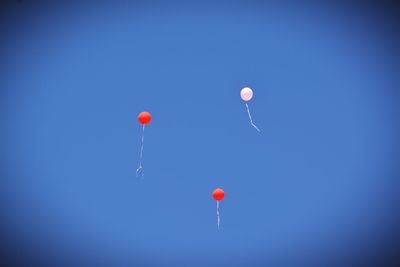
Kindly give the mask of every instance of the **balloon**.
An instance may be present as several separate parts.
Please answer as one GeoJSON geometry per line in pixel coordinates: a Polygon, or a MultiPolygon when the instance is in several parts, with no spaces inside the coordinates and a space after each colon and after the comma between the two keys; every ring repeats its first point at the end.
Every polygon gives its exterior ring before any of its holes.
{"type": "Polygon", "coordinates": [[[143,125],[146,125],[150,123],[151,119],[151,114],[149,112],[143,111],[145,112],[141,112],[138,116],[138,118],[139,122],[143,125]]]}
{"type": "MultiPolygon", "coordinates": [[[[253,92],[251,88],[247,87],[245,87],[241,90],[240,94],[243,101],[247,102],[251,100],[253,96],[253,92]]],[[[254,124],[251,116],[249,107],[247,103],[245,103],[248,115],[250,122],[251,125],[259,132],[261,132],[259,128],[254,124]]]]}
{"type": "Polygon", "coordinates": [[[247,87],[246,87],[242,89],[240,93],[242,100],[247,101],[251,100],[253,96],[253,92],[251,88],[247,87]]]}
{"type": "Polygon", "coordinates": [[[138,116],[139,123],[142,124],[142,135],[141,142],[140,157],[139,166],[136,171],[136,176],[138,177],[140,172],[143,179],[144,175],[142,163],[143,154],[144,138],[145,125],[149,124],[151,120],[151,115],[149,112],[143,111],[138,116]]]}
{"type": "Polygon", "coordinates": [[[217,201],[221,201],[224,197],[224,191],[220,188],[218,188],[214,190],[212,196],[213,194],[213,198],[217,201]]]}

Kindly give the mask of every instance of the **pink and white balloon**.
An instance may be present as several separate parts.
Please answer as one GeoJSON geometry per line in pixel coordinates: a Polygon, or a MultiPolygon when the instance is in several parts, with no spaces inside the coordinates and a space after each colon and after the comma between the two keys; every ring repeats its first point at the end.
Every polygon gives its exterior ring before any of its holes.
{"type": "Polygon", "coordinates": [[[245,87],[241,90],[240,95],[243,101],[247,101],[246,102],[251,100],[253,96],[253,92],[251,88],[247,87],[245,87]]]}
{"type": "Polygon", "coordinates": [[[262,132],[259,129],[253,122],[250,112],[247,102],[251,100],[253,97],[253,93],[252,89],[248,87],[245,87],[241,90],[240,95],[242,100],[246,102],[245,103],[248,115],[250,122],[250,123],[258,132],[262,132]]]}

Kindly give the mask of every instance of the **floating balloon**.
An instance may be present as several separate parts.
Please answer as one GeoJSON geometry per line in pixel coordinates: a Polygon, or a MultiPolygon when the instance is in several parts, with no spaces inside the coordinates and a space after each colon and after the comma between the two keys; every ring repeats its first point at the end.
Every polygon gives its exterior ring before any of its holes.
{"type": "Polygon", "coordinates": [[[247,101],[246,102],[251,100],[253,96],[253,92],[251,88],[247,87],[246,87],[242,89],[240,93],[241,97],[243,101],[247,101]]]}
{"type": "Polygon", "coordinates": [[[151,119],[151,114],[149,112],[143,111],[145,112],[141,112],[138,116],[138,118],[139,122],[143,125],[146,125],[150,123],[151,119]]]}
{"type": "Polygon", "coordinates": [[[143,112],[141,112],[138,116],[138,120],[142,126],[142,137],[141,142],[140,157],[140,161],[139,166],[136,171],[136,174],[137,178],[140,174],[142,178],[144,177],[144,173],[142,164],[143,152],[144,140],[144,136],[145,126],[150,123],[151,119],[152,118],[150,113],[145,111],[143,112]]]}
{"type": "Polygon", "coordinates": [[[251,100],[253,96],[253,92],[251,88],[247,87],[245,87],[241,90],[240,95],[243,101],[245,101],[245,103],[248,115],[250,122],[250,123],[258,132],[262,132],[259,129],[253,122],[250,112],[247,102],[251,100]]]}
{"type": "Polygon", "coordinates": [[[212,194],[213,198],[216,200],[217,204],[217,221],[218,231],[219,229],[220,223],[219,206],[219,202],[223,200],[225,193],[224,195],[224,190],[220,188],[218,188],[214,190],[212,194]]]}
{"type": "Polygon", "coordinates": [[[220,201],[223,200],[224,196],[224,191],[222,189],[218,188],[214,190],[213,193],[213,197],[216,201],[220,201]]]}

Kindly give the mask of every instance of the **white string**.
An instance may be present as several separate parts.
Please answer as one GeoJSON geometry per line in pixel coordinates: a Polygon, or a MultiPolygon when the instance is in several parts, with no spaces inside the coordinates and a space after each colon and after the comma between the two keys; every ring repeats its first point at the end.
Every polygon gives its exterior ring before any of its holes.
{"type": "Polygon", "coordinates": [[[141,146],[140,155],[140,161],[139,166],[136,171],[136,176],[137,178],[140,171],[141,174],[141,178],[144,178],[144,172],[142,164],[143,153],[144,139],[144,135],[145,125],[143,125],[142,132],[141,146]]]}
{"type": "Polygon", "coordinates": [[[247,110],[248,115],[251,125],[259,132],[261,132],[257,126],[253,123],[249,108],[247,103],[245,103],[247,110]]]}
{"type": "Polygon", "coordinates": [[[219,231],[220,222],[219,207],[219,201],[217,201],[217,221],[218,229],[219,231]]]}

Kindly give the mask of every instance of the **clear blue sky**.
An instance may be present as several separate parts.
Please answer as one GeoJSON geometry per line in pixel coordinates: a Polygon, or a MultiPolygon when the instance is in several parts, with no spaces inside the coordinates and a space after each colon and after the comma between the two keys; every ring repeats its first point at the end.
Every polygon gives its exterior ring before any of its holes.
{"type": "Polygon", "coordinates": [[[390,17],[371,6],[357,10],[350,6],[278,5],[248,4],[244,1],[233,4],[146,4],[137,2],[113,4],[34,4],[24,1],[5,9],[1,30],[6,38],[1,45],[1,156],[3,160],[1,184],[1,231],[8,255],[19,255],[20,261],[71,266],[222,266],[291,266],[364,262],[383,255],[398,234],[398,170],[399,142],[398,97],[399,39],[390,17]],[[135,171],[138,166],[141,128],[137,120],[138,112],[149,111],[154,118],[145,131],[144,162],[145,180],[136,179],[135,171]],[[255,94],[249,105],[255,122],[262,131],[261,135],[251,127],[239,93],[243,86],[250,86],[255,94]],[[225,198],[220,207],[222,228],[217,231],[215,202],[210,195],[216,186],[225,189],[225,198]]]}

